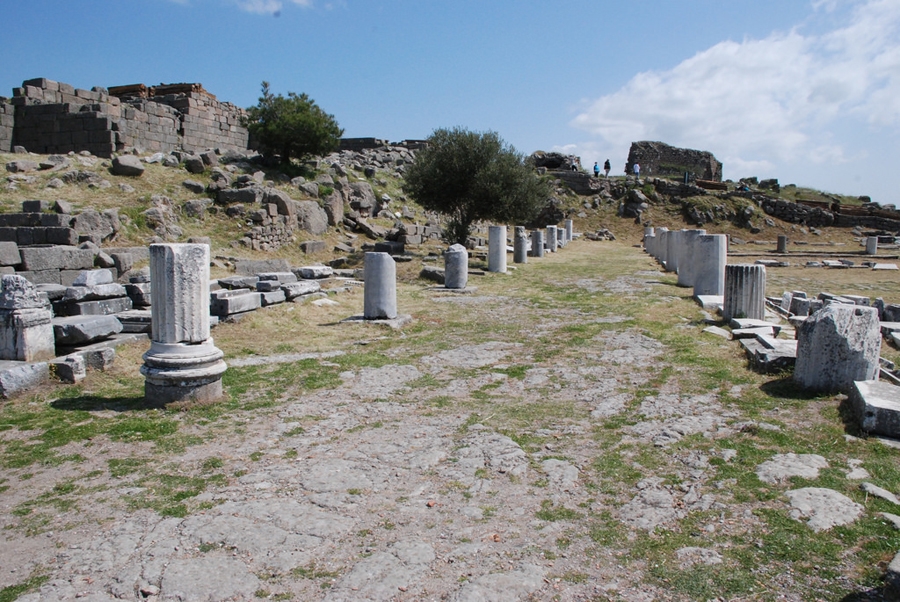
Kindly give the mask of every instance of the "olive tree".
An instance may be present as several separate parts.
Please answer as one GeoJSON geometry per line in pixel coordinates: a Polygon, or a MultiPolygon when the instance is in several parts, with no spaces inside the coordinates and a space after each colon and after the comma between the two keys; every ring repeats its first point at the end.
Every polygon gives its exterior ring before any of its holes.
{"type": "Polygon", "coordinates": [[[287,97],[272,94],[268,82],[262,81],[262,94],[256,106],[247,109],[247,116],[244,122],[252,138],[259,144],[261,152],[268,156],[279,154],[283,163],[289,163],[291,158],[305,159],[314,156],[326,154],[337,148],[343,132],[333,116],[323,111],[308,95],[289,92],[287,97]]]}
{"type": "Polygon", "coordinates": [[[417,153],[414,163],[407,169],[403,186],[404,191],[424,208],[447,215],[449,220],[443,235],[448,242],[465,243],[474,221],[493,220],[504,222],[527,222],[536,216],[549,196],[549,187],[517,151],[505,142],[494,132],[477,133],[457,127],[450,129],[436,129],[427,140],[427,145],[417,153]]]}

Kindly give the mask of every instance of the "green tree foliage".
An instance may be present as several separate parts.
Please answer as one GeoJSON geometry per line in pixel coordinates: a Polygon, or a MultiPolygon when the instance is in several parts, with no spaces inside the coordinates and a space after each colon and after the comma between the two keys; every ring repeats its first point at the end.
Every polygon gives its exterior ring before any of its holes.
{"type": "Polygon", "coordinates": [[[541,209],[549,196],[549,187],[515,149],[505,143],[495,132],[477,133],[459,127],[450,129],[436,129],[429,138],[427,146],[418,152],[415,161],[405,173],[404,191],[424,208],[447,215],[449,219],[444,238],[449,242],[465,243],[473,223],[482,220],[524,223],[534,218],[541,209]]]}
{"type": "Polygon", "coordinates": [[[247,109],[246,125],[252,138],[258,142],[262,153],[269,156],[279,154],[282,162],[289,163],[291,158],[303,159],[328,153],[337,148],[343,132],[333,116],[323,111],[308,95],[289,92],[287,97],[272,95],[268,82],[262,81],[262,94],[257,105],[247,109]]]}

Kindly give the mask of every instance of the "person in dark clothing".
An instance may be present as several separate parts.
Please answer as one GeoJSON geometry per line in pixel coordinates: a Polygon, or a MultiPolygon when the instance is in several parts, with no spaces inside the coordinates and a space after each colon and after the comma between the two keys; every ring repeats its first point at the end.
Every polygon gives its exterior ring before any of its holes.
{"type": "Polygon", "coordinates": [[[607,159],[604,164],[604,169],[606,178],[608,178],[610,170],[611,170],[611,165],[609,159],[607,159]]]}

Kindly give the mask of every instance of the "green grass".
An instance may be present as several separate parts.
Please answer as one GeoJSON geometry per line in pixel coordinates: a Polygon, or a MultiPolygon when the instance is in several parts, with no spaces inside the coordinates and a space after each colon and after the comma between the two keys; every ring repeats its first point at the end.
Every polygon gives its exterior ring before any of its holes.
{"type": "Polygon", "coordinates": [[[21,583],[5,587],[0,591],[0,602],[12,602],[17,599],[23,594],[34,591],[49,580],[49,575],[43,574],[36,574],[21,583]]]}

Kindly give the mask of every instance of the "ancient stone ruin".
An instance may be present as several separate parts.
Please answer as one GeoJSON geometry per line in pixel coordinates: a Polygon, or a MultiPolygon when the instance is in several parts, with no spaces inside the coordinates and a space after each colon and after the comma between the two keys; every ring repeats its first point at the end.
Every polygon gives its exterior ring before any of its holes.
{"type": "Polygon", "coordinates": [[[641,176],[653,176],[683,178],[685,173],[690,174],[691,179],[695,179],[718,182],[722,182],[722,163],[716,160],[713,154],[706,151],[702,151],[672,147],[662,142],[644,141],[631,143],[626,166],[626,173],[631,175],[635,163],[641,164],[641,176]]]}
{"type": "Polygon", "coordinates": [[[135,149],[153,152],[167,152],[175,150],[198,151],[212,148],[244,150],[248,145],[248,131],[241,123],[245,113],[240,107],[218,100],[198,83],[163,85],[148,87],[142,84],[85,90],[44,78],[23,81],[22,87],[14,88],[12,99],[0,98],[0,152],[10,152],[16,145],[40,154],[61,154],[84,151],[100,157],[110,157],[115,153],[135,149]]]}

